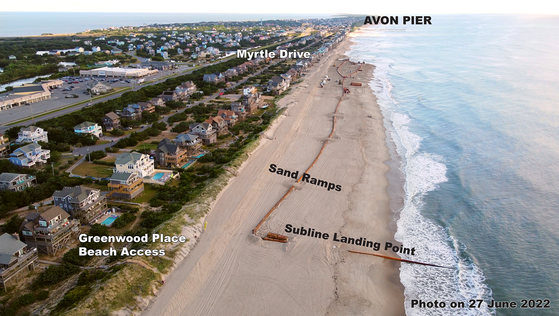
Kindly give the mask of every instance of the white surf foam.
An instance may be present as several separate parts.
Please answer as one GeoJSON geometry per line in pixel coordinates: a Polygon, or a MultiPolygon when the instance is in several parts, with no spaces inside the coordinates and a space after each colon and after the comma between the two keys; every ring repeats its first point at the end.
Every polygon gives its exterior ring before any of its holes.
{"type": "Polygon", "coordinates": [[[450,235],[446,229],[421,215],[421,209],[426,206],[422,199],[428,192],[438,189],[440,184],[448,181],[446,174],[447,168],[442,157],[420,151],[422,138],[410,131],[410,126],[413,122],[406,113],[405,108],[394,99],[391,92],[393,88],[389,80],[389,71],[393,71],[393,60],[376,56],[381,54],[373,47],[380,46],[386,48],[389,43],[377,43],[390,34],[378,34],[371,31],[362,33],[354,39],[357,43],[348,54],[352,59],[371,63],[375,65],[375,78],[370,84],[377,98],[385,119],[385,127],[396,145],[396,149],[401,159],[401,168],[405,178],[405,202],[398,221],[395,239],[406,247],[415,248],[416,255],[401,255],[406,259],[452,267],[452,269],[444,269],[403,263],[400,269],[400,279],[405,288],[406,306],[406,315],[492,315],[496,311],[488,309],[485,305],[480,308],[468,308],[469,300],[482,299],[487,300],[491,299],[491,290],[485,285],[482,271],[468,258],[460,257],[462,245],[450,235]],[[442,301],[447,303],[447,308],[411,308],[411,299],[422,300],[427,302],[442,301]],[[466,308],[450,308],[450,302],[464,302],[466,308]]]}

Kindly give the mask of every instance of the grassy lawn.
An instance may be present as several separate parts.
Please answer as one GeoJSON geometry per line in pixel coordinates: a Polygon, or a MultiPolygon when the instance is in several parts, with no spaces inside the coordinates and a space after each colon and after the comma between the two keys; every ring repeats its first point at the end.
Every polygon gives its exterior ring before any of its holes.
{"type": "Polygon", "coordinates": [[[93,163],[86,162],[84,161],[73,170],[73,174],[84,176],[103,177],[108,177],[112,175],[113,171],[112,172],[113,167],[105,165],[101,165],[93,163]]]}
{"type": "Polygon", "coordinates": [[[138,197],[137,197],[131,201],[133,202],[138,203],[146,203],[148,202],[156,195],[157,191],[152,184],[144,184],[144,192],[138,197]]]}
{"type": "Polygon", "coordinates": [[[157,148],[157,144],[151,144],[152,139],[149,139],[147,143],[140,143],[132,149],[139,150],[143,150],[145,147],[145,149],[156,150],[157,148]]]}
{"type": "Polygon", "coordinates": [[[100,140],[98,140],[95,145],[100,145],[110,143],[110,141],[100,140]]]}

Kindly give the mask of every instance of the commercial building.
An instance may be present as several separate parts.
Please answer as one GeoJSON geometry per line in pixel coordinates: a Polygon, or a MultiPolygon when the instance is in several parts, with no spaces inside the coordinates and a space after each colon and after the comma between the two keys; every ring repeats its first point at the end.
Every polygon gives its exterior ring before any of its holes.
{"type": "Polygon", "coordinates": [[[135,69],[114,67],[104,67],[96,69],[88,70],[80,70],[80,76],[89,77],[106,77],[129,78],[141,78],[152,74],[157,73],[157,70],[141,69],[135,69]]]}

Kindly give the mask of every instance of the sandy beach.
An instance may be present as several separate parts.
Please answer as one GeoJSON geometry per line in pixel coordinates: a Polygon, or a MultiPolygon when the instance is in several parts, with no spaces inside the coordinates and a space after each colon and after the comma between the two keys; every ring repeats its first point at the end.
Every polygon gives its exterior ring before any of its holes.
{"type": "MultiPolygon", "coordinates": [[[[341,103],[337,117],[336,131],[313,168],[308,172],[311,176],[340,186],[341,190],[329,189],[309,183],[296,184],[296,188],[261,227],[258,236],[270,231],[290,237],[287,244],[264,241],[250,233],[262,218],[297,180],[269,171],[270,165],[302,174],[314,160],[332,129],[332,116],[342,92],[342,86],[335,81],[340,79],[333,64],[339,66],[344,53],[352,43],[348,39],[315,64],[290,94],[281,99],[280,106],[286,107],[284,113],[267,132],[260,145],[243,165],[239,173],[221,193],[206,218],[207,228],[199,237],[197,245],[166,279],[154,302],[144,311],[143,315],[396,315],[404,315],[404,297],[398,274],[399,263],[370,256],[348,253],[348,250],[375,252],[370,248],[333,241],[334,234],[380,242],[395,242],[386,174],[390,169],[385,163],[389,158],[382,115],[368,84],[374,67],[367,64],[345,83],[362,82],[362,87],[350,87],[350,92],[341,103]],[[330,234],[328,240],[284,232],[287,224],[330,234]],[[330,79],[323,89],[319,85],[326,74],[330,79]]],[[[357,70],[358,65],[347,62],[340,69],[341,74],[349,74],[357,70]]],[[[397,256],[381,249],[378,253],[397,256]]]]}

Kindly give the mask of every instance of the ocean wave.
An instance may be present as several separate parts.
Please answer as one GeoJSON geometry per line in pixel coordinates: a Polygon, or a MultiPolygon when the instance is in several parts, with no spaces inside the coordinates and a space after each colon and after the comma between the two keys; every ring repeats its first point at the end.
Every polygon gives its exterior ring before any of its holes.
{"type": "Polygon", "coordinates": [[[410,264],[402,264],[400,270],[400,279],[405,288],[405,307],[407,315],[492,315],[496,313],[485,306],[481,308],[468,308],[469,300],[476,299],[491,300],[492,292],[484,282],[485,278],[482,272],[468,257],[459,241],[455,240],[446,229],[421,214],[421,209],[426,207],[423,198],[427,193],[438,189],[440,184],[449,180],[446,176],[447,168],[444,162],[444,157],[421,151],[421,137],[409,130],[413,121],[392,95],[393,86],[389,80],[389,72],[395,61],[387,58],[373,57],[376,53],[374,47],[376,38],[369,33],[362,36],[355,36],[357,43],[347,54],[353,60],[370,62],[375,65],[374,78],[370,84],[377,98],[385,119],[385,126],[396,146],[396,150],[401,159],[401,169],[405,177],[405,188],[404,207],[400,210],[395,239],[406,247],[416,249],[416,255],[401,255],[406,259],[452,267],[451,269],[446,269],[410,264]],[[411,308],[411,299],[428,302],[443,301],[447,303],[446,308],[411,308]],[[466,308],[450,308],[450,302],[464,302],[466,308]]]}

